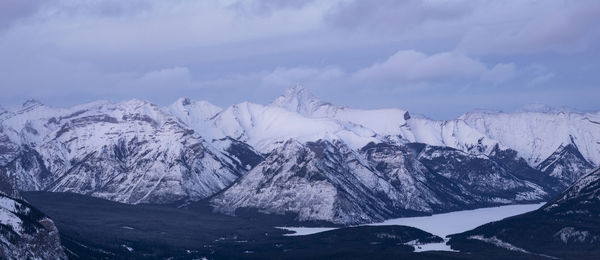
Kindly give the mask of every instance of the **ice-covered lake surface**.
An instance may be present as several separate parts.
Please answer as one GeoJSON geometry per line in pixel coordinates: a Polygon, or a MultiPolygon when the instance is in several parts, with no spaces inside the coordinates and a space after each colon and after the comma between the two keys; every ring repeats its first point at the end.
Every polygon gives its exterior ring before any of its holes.
{"type": "MultiPolygon", "coordinates": [[[[444,238],[448,235],[459,233],[470,230],[487,223],[535,210],[541,207],[544,203],[534,204],[510,205],[452,212],[427,216],[390,219],[380,223],[366,224],[374,226],[381,225],[401,225],[414,227],[444,238]]],[[[321,227],[280,227],[284,229],[296,232],[288,235],[294,236],[314,234],[335,229],[337,228],[321,227]]],[[[435,250],[451,250],[445,243],[435,243],[437,244],[418,245],[415,247],[417,252],[435,250]]]]}
{"type": "Polygon", "coordinates": [[[441,237],[446,237],[447,235],[459,233],[470,230],[487,223],[500,220],[509,217],[535,210],[541,207],[545,203],[537,204],[511,205],[460,211],[432,215],[432,216],[415,217],[391,219],[380,223],[370,224],[368,225],[401,225],[415,227],[441,237]]]}

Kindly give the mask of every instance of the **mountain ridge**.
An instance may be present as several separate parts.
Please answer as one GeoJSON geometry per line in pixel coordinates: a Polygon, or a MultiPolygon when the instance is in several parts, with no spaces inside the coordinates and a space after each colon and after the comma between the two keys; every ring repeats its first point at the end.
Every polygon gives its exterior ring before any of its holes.
{"type": "MultiPolygon", "coordinates": [[[[235,189],[257,167],[273,167],[264,164],[292,140],[313,156],[316,161],[296,159],[288,170],[303,164],[319,161],[316,165],[334,191],[330,195],[351,191],[343,201],[350,208],[332,207],[348,216],[327,215],[326,221],[338,220],[343,223],[369,222],[407,214],[421,214],[483,206],[539,201],[559,192],[586,171],[600,162],[600,156],[589,156],[597,150],[600,155],[600,126],[600,114],[520,112],[514,114],[473,112],[456,119],[443,121],[411,116],[408,111],[393,108],[366,110],[337,106],[319,99],[301,86],[295,86],[268,105],[243,102],[222,109],[207,102],[182,98],[167,107],[159,107],[147,101],[134,99],[117,103],[98,101],[67,108],[54,108],[35,102],[26,102],[22,107],[4,112],[0,120],[0,170],[9,176],[18,189],[80,193],[127,203],[168,203],[184,200],[200,200],[235,189]],[[347,166],[346,159],[358,168],[344,170],[347,182],[336,181],[334,173],[347,166]],[[312,148],[321,145],[327,147],[324,158],[312,148]],[[491,178],[494,182],[479,184],[474,179],[491,178]],[[370,208],[363,201],[385,206],[370,208]],[[426,200],[415,200],[420,193],[426,200]],[[374,180],[379,186],[369,185],[374,180]]],[[[237,204],[236,199],[214,204],[225,212],[234,213],[237,208],[246,206],[277,213],[287,211],[262,203],[237,204]]],[[[287,202],[302,219],[304,211],[316,210],[316,206],[306,204],[299,197],[287,202]]],[[[238,199],[252,201],[258,190],[238,199]]],[[[306,179],[305,188],[324,180],[306,179]]],[[[285,183],[274,182],[275,190],[285,187],[285,183]]],[[[286,198],[272,197],[272,203],[286,198]]],[[[283,192],[276,192],[267,196],[277,196],[283,192]]],[[[322,198],[337,203],[335,198],[322,198]]],[[[289,158],[301,158],[289,153],[289,158]]]]}

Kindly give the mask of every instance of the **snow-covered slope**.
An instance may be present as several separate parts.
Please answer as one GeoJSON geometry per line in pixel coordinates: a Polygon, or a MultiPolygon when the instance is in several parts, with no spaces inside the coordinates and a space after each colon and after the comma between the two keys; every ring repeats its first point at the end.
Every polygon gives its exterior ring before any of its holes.
{"type": "Polygon", "coordinates": [[[569,185],[574,182],[584,173],[594,168],[593,164],[586,160],[574,144],[560,145],[559,148],[546,159],[539,164],[536,168],[548,175],[556,178],[566,185],[569,185]]]}
{"type": "Polygon", "coordinates": [[[301,142],[316,141],[320,139],[333,140],[342,140],[352,148],[357,149],[373,141],[377,141],[376,133],[359,125],[345,124],[326,118],[312,118],[275,106],[267,106],[245,102],[230,107],[217,114],[210,122],[220,135],[227,136],[246,142],[263,153],[267,153],[275,149],[288,139],[295,139],[301,142]]]}
{"type": "MultiPolygon", "coordinates": [[[[596,168],[583,176],[567,189],[553,200],[540,209],[547,213],[565,216],[574,215],[587,216],[597,218],[600,214],[600,187],[600,168],[596,168]]],[[[598,225],[595,229],[600,229],[598,225]]]]}
{"type": "Polygon", "coordinates": [[[21,200],[16,199],[0,194],[0,258],[5,259],[67,259],[60,242],[58,231],[51,220],[42,213],[25,202],[21,200]]]}
{"type": "Polygon", "coordinates": [[[58,232],[52,220],[26,202],[20,199],[18,193],[7,181],[6,176],[0,173],[0,259],[68,259],[62,248],[58,232]]]}
{"type": "Polygon", "coordinates": [[[211,130],[209,127],[211,125],[207,124],[208,119],[209,120],[221,111],[222,109],[206,101],[194,101],[188,98],[180,98],[175,102],[162,110],[174,116],[180,120],[185,124],[193,128],[199,132],[204,133],[211,130]]]}
{"type": "Polygon", "coordinates": [[[517,151],[526,159],[531,166],[536,166],[562,146],[566,146],[572,143],[579,149],[583,157],[597,165],[600,164],[600,112],[592,113],[578,113],[574,111],[545,109],[527,110],[510,113],[483,111],[479,111],[468,113],[454,120],[440,121],[419,117],[411,117],[406,111],[398,109],[361,110],[335,106],[327,102],[322,101],[300,86],[296,86],[275,100],[272,105],[288,109],[308,117],[321,118],[330,118],[342,122],[349,122],[363,126],[382,136],[399,135],[408,141],[426,143],[431,145],[448,146],[466,151],[478,146],[488,151],[497,143],[517,151]]]}
{"type": "Polygon", "coordinates": [[[559,147],[571,144],[575,145],[584,158],[596,165],[600,165],[600,112],[592,113],[580,113],[564,111],[534,112],[528,111],[511,113],[491,112],[475,112],[466,114],[458,119],[491,138],[499,141],[506,146],[518,151],[532,166],[536,166],[556,151],[559,147]]]}
{"type": "Polygon", "coordinates": [[[8,135],[4,133],[4,128],[1,124],[0,127],[0,165],[4,165],[12,160],[17,156],[20,146],[17,144],[11,141],[9,136],[8,135]]]}
{"type": "Polygon", "coordinates": [[[394,198],[378,198],[377,194],[386,195],[383,191],[394,189],[389,184],[369,170],[357,157],[353,151],[340,142],[332,143],[328,141],[311,142],[304,144],[294,140],[288,140],[261,163],[230,188],[212,200],[218,210],[228,213],[234,213],[236,209],[245,207],[256,208],[268,213],[296,213],[300,221],[315,220],[324,220],[341,223],[357,223],[376,220],[381,220],[392,215],[394,198]]]}
{"type": "Polygon", "coordinates": [[[296,214],[299,221],[321,220],[344,224],[353,224],[378,221],[388,218],[519,202],[540,201],[548,197],[543,187],[512,174],[510,169],[487,157],[474,155],[446,147],[437,147],[414,143],[403,145],[378,144],[372,143],[357,152],[340,141],[329,142],[325,140],[303,143],[293,140],[289,140],[273,152],[261,163],[224,192],[213,198],[212,202],[218,211],[233,214],[240,208],[255,208],[267,213],[296,214]]]}
{"type": "Polygon", "coordinates": [[[0,167],[19,189],[76,192],[128,203],[151,202],[170,202],[182,199],[200,199],[216,193],[229,185],[245,172],[247,166],[241,164],[239,160],[214,147],[176,118],[163,112],[157,106],[144,101],[133,100],[117,104],[99,102],[78,106],[71,109],[55,109],[36,103],[28,102],[3,121],[4,132],[8,138],[4,145],[20,144],[16,157],[0,167]]]}
{"type": "Polygon", "coordinates": [[[421,116],[413,117],[406,110],[396,109],[382,109],[366,110],[337,106],[319,99],[301,86],[292,87],[268,105],[262,105],[245,102],[228,107],[222,111],[206,102],[194,102],[183,99],[170,106],[169,110],[197,131],[210,138],[217,139],[227,136],[245,141],[263,153],[269,152],[286,140],[292,138],[301,141],[315,141],[321,139],[341,139],[354,149],[358,149],[370,142],[390,142],[397,143],[416,142],[439,146],[446,146],[475,154],[488,154],[497,144],[503,149],[511,149],[516,151],[534,168],[562,146],[575,145],[586,161],[595,165],[600,165],[600,113],[581,113],[566,111],[545,110],[525,111],[510,113],[479,111],[466,114],[454,120],[431,120],[421,116]],[[183,103],[188,104],[184,110],[183,103]]]}
{"type": "Polygon", "coordinates": [[[281,107],[289,111],[296,112],[306,117],[315,118],[326,118],[334,120],[343,125],[357,125],[371,130],[377,134],[384,136],[400,134],[410,116],[407,111],[399,109],[383,109],[365,110],[336,106],[324,101],[322,101],[301,86],[296,86],[289,89],[282,95],[275,99],[271,104],[271,106],[281,107]]]}

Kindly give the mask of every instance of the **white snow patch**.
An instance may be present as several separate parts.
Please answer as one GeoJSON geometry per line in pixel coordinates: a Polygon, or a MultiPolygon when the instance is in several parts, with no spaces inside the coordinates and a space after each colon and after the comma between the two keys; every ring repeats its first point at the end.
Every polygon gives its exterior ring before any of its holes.
{"type": "Polygon", "coordinates": [[[498,247],[513,251],[518,252],[545,257],[553,259],[560,259],[555,257],[547,255],[533,253],[521,248],[515,246],[507,242],[501,240],[494,236],[490,238],[487,238],[481,235],[474,235],[467,238],[470,239],[479,240],[481,241],[492,244],[498,247]]]}
{"type": "Polygon", "coordinates": [[[135,250],[131,247],[127,245],[123,244],[121,246],[128,250],[130,252],[131,252],[135,250]]]}
{"type": "Polygon", "coordinates": [[[570,227],[565,227],[558,231],[554,236],[556,238],[560,238],[560,239],[564,244],[568,244],[573,242],[576,243],[592,242],[600,240],[600,237],[596,236],[594,236],[588,231],[583,231],[574,229],[576,228],[570,227]]]}
{"type": "Polygon", "coordinates": [[[281,229],[296,232],[291,234],[287,234],[284,236],[298,236],[314,234],[323,232],[337,229],[338,228],[322,227],[275,227],[281,229]]]}
{"type": "Polygon", "coordinates": [[[436,251],[448,251],[459,252],[456,250],[454,250],[448,245],[445,243],[450,239],[444,239],[444,241],[439,243],[430,243],[422,244],[417,242],[417,240],[410,241],[406,243],[405,244],[405,245],[409,245],[414,247],[415,251],[414,252],[436,251]]]}
{"type": "Polygon", "coordinates": [[[467,238],[470,239],[479,240],[484,242],[489,243],[501,248],[507,249],[513,251],[531,254],[530,252],[521,248],[515,246],[509,243],[503,241],[494,236],[490,238],[486,238],[481,235],[474,235],[467,238]]]}

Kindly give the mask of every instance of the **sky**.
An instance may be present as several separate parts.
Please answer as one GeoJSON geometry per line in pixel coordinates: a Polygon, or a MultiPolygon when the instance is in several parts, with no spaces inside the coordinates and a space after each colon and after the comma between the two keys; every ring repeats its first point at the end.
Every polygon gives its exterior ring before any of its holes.
{"type": "Polygon", "coordinates": [[[359,108],[399,108],[438,119],[449,119],[475,109],[513,111],[536,104],[545,104],[557,108],[568,107],[582,111],[600,111],[600,0],[530,0],[508,1],[478,0],[334,0],[327,1],[265,0],[172,0],[168,1],[138,0],[0,0],[0,105],[11,108],[31,98],[53,106],[64,107],[101,99],[117,102],[134,98],[148,100],[159,105],[167,105],[182,97],[208,101],[222,107],[245,101],[267,104],[294,84],[300,84],[324,100],[341,105],[359,108]]]}

